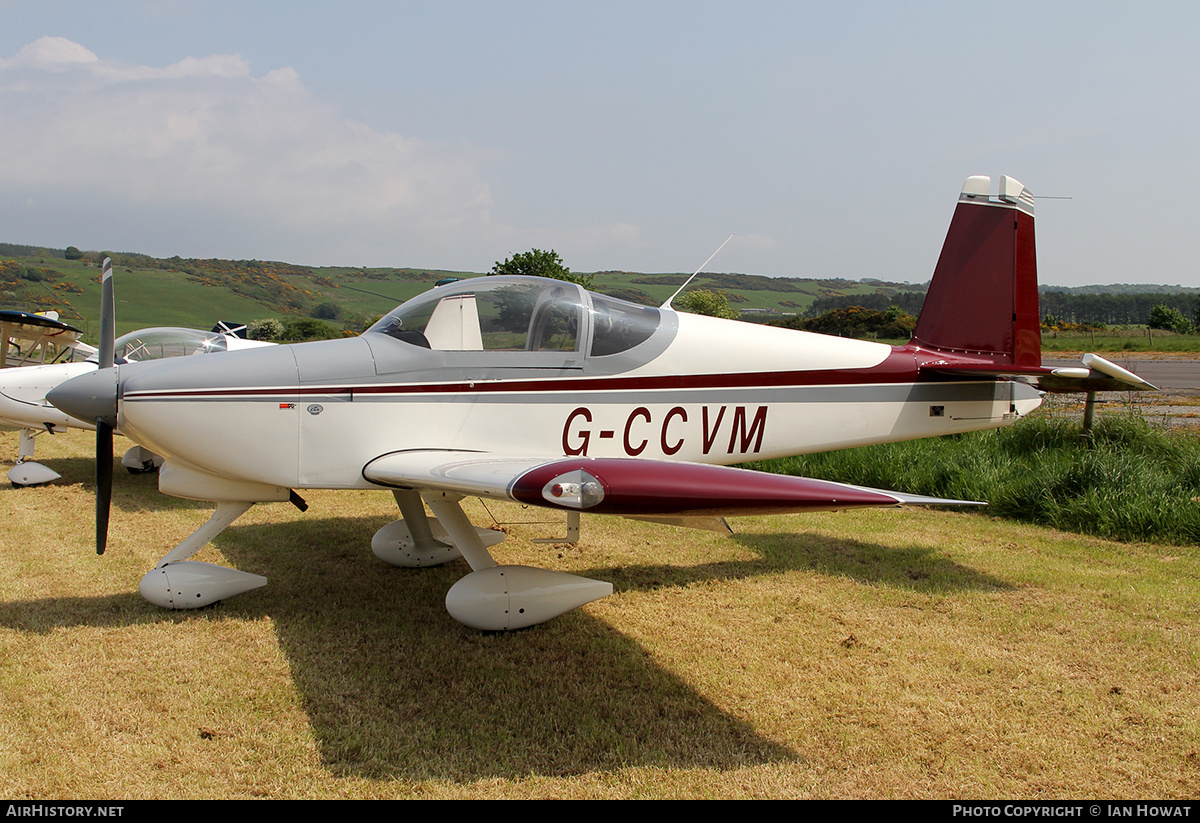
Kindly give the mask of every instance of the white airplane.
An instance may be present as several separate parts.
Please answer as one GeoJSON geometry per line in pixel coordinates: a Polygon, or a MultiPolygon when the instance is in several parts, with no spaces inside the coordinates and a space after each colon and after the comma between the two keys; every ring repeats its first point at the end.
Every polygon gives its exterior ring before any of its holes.
{"type": "MultiPolygon", "coordinates": [[[[95,429],[95,422],[81,421],[62,412],[46,400],[47,393],[65,381],[97,369],[96,350],[79,342],[79,348],[92,354],[92,359],[83,361],[47,363],[0,371],[0,425],[20,429],[18,460],[6,476],[14,486],[29,486],[51,482],[61,477],[57,472],[34,460],[35,438],[46,433],[54,434],[65,428],[95,429]]],[[[115,358],[119,363],[140,362],[163,358],[253,348],[271,344],[243,339],[232,333],[206,332],[190,328],[160,327],[131,332],[115,341],[115,358]]],[[[161,457],[135,445],[123,455],[122,464],[132,473],[151,471],[162,462],[161,457]]]]}
{"type": "MultiPolygon", "coordinates": [[[[80,419],[97,422],[100,455],[113,427],[165,458],[158,480],[164,494],[216,502],[214,515],[143,577],[139,590],[150,601],[168,608],[199,607],[267,583],[264,577],[187,559],[257,502],[290,501],[303,508],[297,489],[392,489],[403,518],[382,528],[372,541],[375,554],[395,565],[420,567],[464,557],[472,570],[446,594],[450,615],[480,630],[508,630],[536,624],[612,592],[611,584],[538,568],[498,565],[488,550],[505,535],[471,525],[458,502],[468,495],[509,500],[566,511],[574,538],[580,511],[720,528],[727,515],[969,503],[738,469],[722,464],[997,427],[1014,422],[1040,405],[1043,384],[1054,388],[1148,387],[1137,376],[1094,356],[1081,368],[1053,369],[1041,365],[1032,197],[1019,182],[1004,176],[994,196],[989,178],[976,175],[963,188],[911,343],[897,347],[645,307],[587,292],[572,283],[534,278],[483,277],[437,287],[399,306],[358,338],[275,347],[183,365],[170,361],[103,368],[54,389],[50,402],[80,419]]],[[[103,551],[109,506],[103,462],[99,468],[97,551],[103,551]]]]}

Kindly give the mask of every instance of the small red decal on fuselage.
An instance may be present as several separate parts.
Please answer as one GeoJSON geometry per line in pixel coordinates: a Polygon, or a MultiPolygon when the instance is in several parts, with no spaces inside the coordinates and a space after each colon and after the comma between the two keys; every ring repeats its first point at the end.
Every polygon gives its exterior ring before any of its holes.
{"type": "Polygon", "coordinates": [[[619,439],[624,453],[629,456],[639,456],[655,439],[662,454],[671,456],[683,449],[690,438],[698,437],[703,454],[711,454],[715,447],[725,446],[725,454],[747,454],[760,452],[765,431],[768,406],[759,406],[752,412],[745,406],[726,406],[712,407],[704,405],[697,416],[694,412],[690,417],[685,407],[673,407],[658,419],[648,408],[640,406],[630,410],[619,428],[594,431],[590,424],[594,421],[593,412],[587,407],[578,407],[567,416],[562,433],[563,454],[587,456],[594,434],[600,439],[619,439]]]}

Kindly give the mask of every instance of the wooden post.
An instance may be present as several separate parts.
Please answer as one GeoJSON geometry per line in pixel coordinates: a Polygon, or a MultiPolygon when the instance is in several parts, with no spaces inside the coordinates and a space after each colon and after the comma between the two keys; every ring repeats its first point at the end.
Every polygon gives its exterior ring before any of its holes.
{"type": "Polygon", "coordinates": [[[1092,431],[1094,420],[1094,410],[1096,398],[1096,390],[1088,390],[1085,406],[1082,435],[1088,442],[1090,447],[1092,440],[1092,431]]]}

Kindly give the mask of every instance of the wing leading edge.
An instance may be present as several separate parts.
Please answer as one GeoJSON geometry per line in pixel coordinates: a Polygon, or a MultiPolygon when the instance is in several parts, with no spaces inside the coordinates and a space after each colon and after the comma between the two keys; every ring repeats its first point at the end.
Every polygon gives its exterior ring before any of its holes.
{"type": "Polygon", "coordinates": [[[385,454],[364,466],[363,478],[386,487],[431,490],[514,501],[551,508],[632,517],[710,517],[826,511],[870,507],[899,507],[907,505],[985,505],[977,502],[912,495],[809,478],[787,476],[730,467],[659,460],[578,457],[533,458],[458,451],[418,450],[385,454]]]}

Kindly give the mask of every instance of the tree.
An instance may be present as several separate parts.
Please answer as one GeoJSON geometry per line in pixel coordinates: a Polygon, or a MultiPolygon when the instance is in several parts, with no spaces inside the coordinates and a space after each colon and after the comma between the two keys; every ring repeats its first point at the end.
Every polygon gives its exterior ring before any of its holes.
{"type": "Polygon", "coordinates": [[[74,246],[68,246],[64,253],[65,260],[80,260],[83,256],[83,252],[78,248],[74,246]]]}
{"type": "Polygon", "coordinates": [[[875,339],[881,338],[902,339],[910,337],[915,326],[916,319],[897,307],[891,307],[886,311],[867,309],[857,306],[841,309],[834,309],[814,318],[806,319],[794,318],[782,325],[822,334],[875,339]]]}
{"type": "Polygon", "coordinates": [[[717,291],[702,289],[697,289],[686,293],[676,298],[675,303],[679,309],[686,312],[729,319],[737,319],[741,316],[739,311],[729,306],[728,297],[724,291],[717,291]]]}
{"type": "Polygon", "coordinates": [[[591,289],[593,276],[575,274],[565,267],[561,258],[554,249],[546,251],[533,249],[528,252],[516,254],[502,262],[498,262],[494,265],[490,274],[495,275],[515,275],[545,277],[576,283],[587,289],[591,289]]]}
{"type": "Polygon", "coordinates": [[[1149,328],[1167,330],[1182,334],[1189,333],[1192,329],[1192,324],[1178,309],[1162,304],[1153,307],[1150,312],[1147,324],[1149,328]]]}
{"type": "Polygon", "coordinates": [[[325,320],[336,320],[340,318],[341,314],[341,308],[335,303],[328,301],[317,305],[313,311],[313,316],[318,319],[325,320]]]}
{"type": "Polygon", "coordinates": [[[302,342],[312,340],[334,339],[342,336],[340,330],[325,322],[317,319],[301,317],[299,318],[289,318],[284,321],[282,335],[280,339],[283,342],[302,342]]]}

